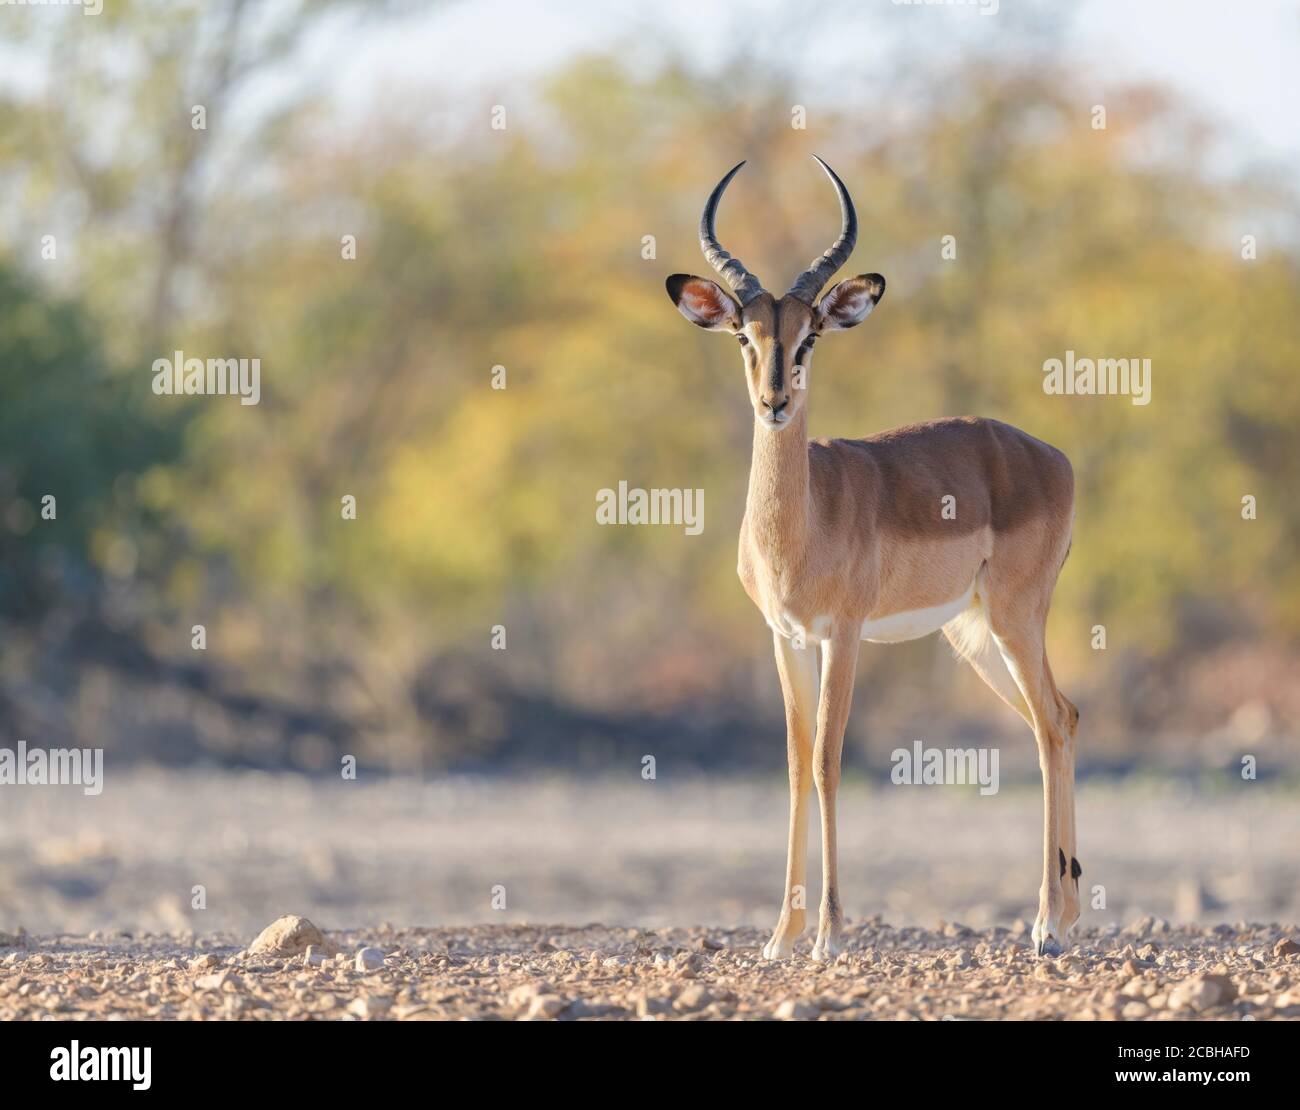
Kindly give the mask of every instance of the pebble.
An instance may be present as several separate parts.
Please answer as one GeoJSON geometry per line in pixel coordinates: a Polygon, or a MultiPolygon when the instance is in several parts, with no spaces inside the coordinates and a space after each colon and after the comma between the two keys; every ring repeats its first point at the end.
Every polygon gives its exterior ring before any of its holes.
{"type": "Polygon", "coordinates": [[[385,954],[381,949],[374,947],[363,947],[357,951],[355,959],[355,970],[359,972],[370,972],[378,970],[384,966],[385,954]]]}
{"type": "Polygon", "coordinates": [[[347,1006],[347,1012],[364,1019],[368,1019],[386,1016],[393,1007],[393,998],[385,996],[372,995],[355,998],[347,1006]]]}

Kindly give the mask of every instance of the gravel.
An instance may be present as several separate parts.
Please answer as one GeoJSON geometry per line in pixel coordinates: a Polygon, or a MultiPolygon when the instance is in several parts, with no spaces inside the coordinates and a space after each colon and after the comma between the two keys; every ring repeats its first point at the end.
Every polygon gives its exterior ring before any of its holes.
{"type": "Polygon", "coordinates": [[[1300,1019],[1300,929],[1272,925],[1177,927],[1148,916],[1125,928],[1087,929],[1063,957],[1042,960],[1031,953],[1026,925],[982,930],[941,922],[932,928],[894,927],[876,919],[849,925],[846,951],[828,966],[811,961],[807,936],[791,960],[771,963],[759,955],[766,934],[756,929],[568,927],[504,925],[324,933],[324,943],[337,954],[332,959],[272,958],[228,936],[8,936],[19,946],[0,950],[0,1019],[353,1020],[523,1019],[530,1020],[873,1020],[1075,1019],[1079,1020],[1300,1019]]]}

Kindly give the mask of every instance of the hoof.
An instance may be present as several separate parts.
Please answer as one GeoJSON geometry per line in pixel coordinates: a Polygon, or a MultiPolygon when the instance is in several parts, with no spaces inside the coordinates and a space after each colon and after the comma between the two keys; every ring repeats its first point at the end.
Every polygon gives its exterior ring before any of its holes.
{"type": "Polygon", "coordinates": [[[828,964],[834,962],[842,950],[842,944],[838,939],[829,937],[824,939],[819,939],[815,944],[811,953],[811,957],[814,961],[828,964]]]}
{"type": "Polygon", "coordinates": [[[770,960],[782,960],[790,958],[793,954],[795,937],[786,939],[776,935],[763,946],[762,953],[763,958],[770,960]]]}
{"type": "Polygon", "coordinates": [[[1061,946],[1055,938],[1050,936],[1046,936],[1039,939],[1036,946],[1036,952],[1039,957],[1059,957],[1062,952],[1061,946]]]}

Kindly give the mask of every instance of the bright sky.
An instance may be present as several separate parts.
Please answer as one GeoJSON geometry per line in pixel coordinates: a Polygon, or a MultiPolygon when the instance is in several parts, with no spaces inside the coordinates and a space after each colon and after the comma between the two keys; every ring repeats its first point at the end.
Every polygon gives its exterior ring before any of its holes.
{"type": "MultiPolygon", "coordinates": [[[[636,65],[651,66],[667,47],[706,69],[749,49],[756,35],[766,37],[761,49],[768,56],[788,48],[805,67],[809,83],[835,81],[835,89],[870,82],[874,67],[902,47],[940,63],[974,47],[1006,49],[1017,40],[1010,29],[1028,23],[1055,27],[1061,38],[1060,65],[1098,103],[1105,103],[1108,89],[1140,79],[1169,84],[1223,127],[1229,138],[1228,161],[1237,165],[1258,159],[1287,165],[1300,181],[1300,136],[1296,106],[1300,99],[1300,0],[965,0],[755,0],[407,0],[414,15],[333,24],[305,49],[299,60],[317,79],[317,87],[348,114],[393,105],[393,91],[431,86],[447,90],[450,104],[459,90],[487,89],[506,95],[584,51],[617,48],[636,65]],[[999,7],[995,15],[981,14],[980,3],[999,7]]],[[[31,53],[6,43],[0,18],[0,84],[39,85],[51,78],[31,53]]],[[[92,22],[74,8],[0,8],[5,18],[56,18],[92,22]]]]}
{"type": "MultiPolygon", "coordinates": [[[[806,23],[796,22],[798,57],[823,62],[828,73],[864,72],[904,34],[937,58],[953,55],[973,44],[993,44],[1015,20],[1064,25],[1061,66],[1086,88],[1094,84],[1099,104],[1110,86],[1148,78],[1173,86],[1234,135],[1235,158],[1285,161],[1300,170],[1296,105],[1300,95],[1300,4],[1285,0],[998,0],[999,12],[985,17],[977,7],[908,5],[889,0],[820,0],[812,4],[795,0],[795,10],[809,13],[806,23]]],[[[705,67],[734,52],[752,30],[773,26],[783,0],[667,0],[619,5],[607,0],[460,0],[348,39],[342,60],[335,41],[328,51],[339,65],[330,83],[354,105],[374,105],[386,89],[431,82],[466,88],[484,86],[505,92],[582,51],[629,43],[640,56],[663,40],[705,67]]]]}

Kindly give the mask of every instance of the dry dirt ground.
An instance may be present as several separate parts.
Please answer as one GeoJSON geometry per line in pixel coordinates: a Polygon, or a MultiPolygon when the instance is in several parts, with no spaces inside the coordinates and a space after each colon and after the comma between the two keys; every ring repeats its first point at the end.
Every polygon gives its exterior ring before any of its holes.
{"type": "Polygon", "coordinates": [[[635,929],[502,926],[315,934],[313,947],[290,943],[274,956],[211,938],[188,944],[165,936],[1,938],[22,943],[0,958],[0,1019],[76,1018],[431,1020],[443,1019],[624,1020],[784,1019],[805,1020],[932,1020],[1029,1019],[1127,1020],[1300,1018],[1300,946],[1293,930],[1270,926],[1175,929],[1150,917],[1121,930],[1089,931],[1060,959],[1033,957],[1023,928],[974,931],[954,923],[938,931],[896,929],[874,921],[851,927],[848,950],[829,966],[816,965],[803,950],[789,961],[765,962],[758,952],[765,935],[754,929],[635,929]]]}

